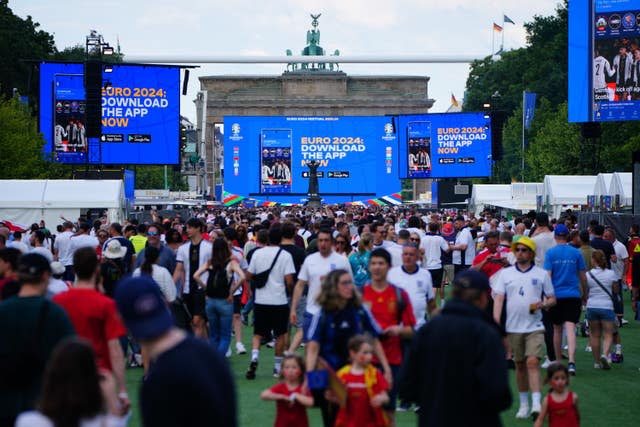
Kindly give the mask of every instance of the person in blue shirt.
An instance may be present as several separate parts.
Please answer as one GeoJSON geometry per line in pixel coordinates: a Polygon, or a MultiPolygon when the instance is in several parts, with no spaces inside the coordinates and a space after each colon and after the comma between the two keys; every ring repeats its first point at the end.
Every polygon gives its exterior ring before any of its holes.
{"type": "Polygon", "coordinates": [[[554,289],[557,303],[549,312],[554,331],[553,341],[554,345],[555,360],[562,360],[562,337],[563,325],[566,330],[569,363],[568,370],[571,375],[576,375],[575,353],[576,345],[575,325],[579,322],[581,312],[582,300],[586,295],[586,277],[585,273],[586,267],[580,251],[568,244],[569,229],[563,224],[559,224],[555,226],[554,235],[556,242],[556,246],[548,250],[545,255],[544,268],[550,275],[554,289]]]}

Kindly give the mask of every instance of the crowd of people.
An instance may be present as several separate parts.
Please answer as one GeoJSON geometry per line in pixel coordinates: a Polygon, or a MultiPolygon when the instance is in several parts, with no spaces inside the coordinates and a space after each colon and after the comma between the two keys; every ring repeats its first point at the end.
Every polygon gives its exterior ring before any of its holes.
{"type": "Polygon", "coordinates": [[[394,426],[396,411],[416,410],[419,426],[500,425],[499,413],[512,405],[507,368],[515,369],[519,407],[515,418],[578,426],[577,395],[568,389],[569,376],[576,376],[576,333],[588,334],[594,369],[607,370],[624,360],[619,330],[624,324],[623,295],[629,288],[635,310],[640,280],[640,226],[632,225],[626,244],[617,239],[615,231],[594,221],[581,230],[570,213],[557,220],[535,212],[508,220],[488,211],[476,215],[463,211],[426,212],[400,207],[324,206],[321,210],[302,207],[235,208],[195,211],[187,218],[164,218],[153,211],[150,221],[107,224],[106,218],[62,222],[53,233],[41,222],[24,231],[0,227],[0,426],[127,425],[130,409],[125,367],[144,367],[139,407],[144,425],[237,425],[235,386],[226,358],[247,354],[246,382],[256,379],[267,348],[273,348],[273,376],[280,382],[262,393],[260,398],[277,402],[276,426],[308,425],[306,407],[320,407],[324,426],[394,426]],[[543,399],[542,369],[546,369],[552,392],[543,399]],[[243,330],[252,329],[249,352],[243,343],[243,330]],[[446,300],[445,287],[452,287],[446,300]]]}

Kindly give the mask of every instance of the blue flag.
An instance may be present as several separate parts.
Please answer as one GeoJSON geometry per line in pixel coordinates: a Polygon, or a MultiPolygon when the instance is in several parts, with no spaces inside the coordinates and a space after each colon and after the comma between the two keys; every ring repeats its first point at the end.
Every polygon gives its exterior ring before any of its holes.
{"type": "Polygon", "coordinates": [[[536,93],[528,92],[523,92],[523,123],[525,129],[530,129],[532,121],[534,117],[536,100],[536,93]]]}
{"type": "Polygon", "coordinates": [[[515,25],[515,22],[506,15],[503,15],[503,22],[506,23],[510,23],[515,25]]]}

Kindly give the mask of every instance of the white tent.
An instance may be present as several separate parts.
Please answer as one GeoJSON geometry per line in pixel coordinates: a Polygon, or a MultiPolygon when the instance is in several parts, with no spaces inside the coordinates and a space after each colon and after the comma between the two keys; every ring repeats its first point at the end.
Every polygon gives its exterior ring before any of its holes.
{"type": "Polygon", "coordinates": [[[619,202],[620,206],[625,206],[627,207],[632,206],[632,200],[633,174],[629,172],[615,172],[612,177],[611,184],[608,194],[614,198],[619,195],[619,202]]]}
{"type": "Polygon", "coordinates": [[[508,184],[475,184],[472,188],[472,193],[469,202],[469,209],[476,212],[480,212],[484,210],[485,206],[489,205],[496,206],[495,202],[507,200],[511,200],[511,186],[508,184]]]}
{"type": "Polygon", "coordinates": [[[0,220],[8,220],[14,223],[28,226],[41,220],[45,221],[49,229],[55,232],[55,226],[62,221],[61,216],[73,221],[88,209],[106,209],[109,222],[120,221],[124,220],[124,195],[123,182],[119,180],[0,180],[0,220]]]}
{"type": "Polygon", "coordinates": [[[571,207],[579,205],[586,205],[587,201],[587,196],[593,194],[593,192],[597,177],[594,175],[587,176],[575,175],[548,175],[544,177],[543,202],[548,208],[552,217],[558,218],[564,207],[571,207]]]}
{"type": "Polygon", "coordinates": [[[601,173],[597,175],[595,186],[592,194],[596,196],[596,203],[599,203],[600,197],[603,196],[610,195],[610,189],[614,173],[601,173]]]}

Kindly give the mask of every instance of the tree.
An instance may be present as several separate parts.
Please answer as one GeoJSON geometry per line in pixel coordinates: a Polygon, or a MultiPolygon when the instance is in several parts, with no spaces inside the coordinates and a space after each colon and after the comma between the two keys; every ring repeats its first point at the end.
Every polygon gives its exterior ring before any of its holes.
{"type": "MultiPolygon", "coordinates": [[[[140,166],[136,168],[136,189],[159,189],[164,188],[164,166],[140,166]]],[[[169,189],[173,191],[184,191],[188,190],[188,186],[183,176],[178,172],[174,172],[172,167],[168,167],[167,177],[168,179],[169,189]]]]}
{"type": "Polygon", "coordinates": [[[23,19],[14,14],[8,5],[8,0],[0,0],[0,59],[0,95],[10,98],[13,94],[13,87],[22,93],[26,93],[27,83],[27,76],[31,75],[30,71],[31,65],[23,60],[49,58],[56,50],[53,36],[40,28],[40,24],[32,20],[31,15],[23,19]]]}
{"type": "Polygon", "coordinates": [[[45,142],[41,134],[37,133],[36,123],[27,106],[21,104],[16,97],[9,100],[0,98],[0,179],[22,179],[59,178],[65,175],[66,170],[63,166],[45,159],[42,152],[45,142]]]}

